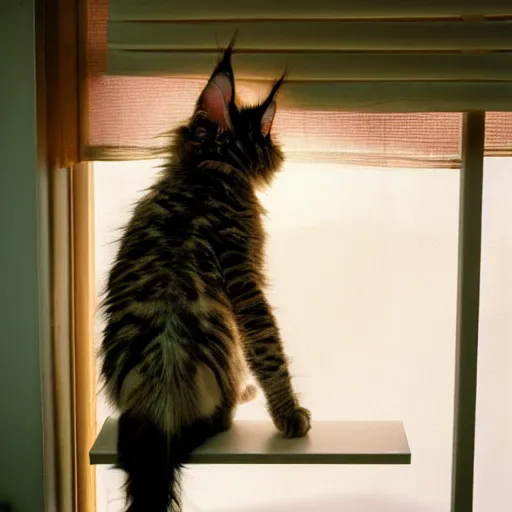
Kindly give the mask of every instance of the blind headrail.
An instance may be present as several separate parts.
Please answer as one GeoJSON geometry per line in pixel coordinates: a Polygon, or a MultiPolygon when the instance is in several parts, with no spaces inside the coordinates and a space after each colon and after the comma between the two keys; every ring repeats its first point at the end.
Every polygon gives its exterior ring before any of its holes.
{"type": "Polygon", "coordinates": [[[504,16],[511,13],[510,0],[357,0],[316,0],[312,2],[308,0],[220,0],[216,1],[208,0],[171,0],[110,0],[110,20],[188,20],[273,19],[318,19],[341,18],[384,18],[468,16],[504,16]]]}

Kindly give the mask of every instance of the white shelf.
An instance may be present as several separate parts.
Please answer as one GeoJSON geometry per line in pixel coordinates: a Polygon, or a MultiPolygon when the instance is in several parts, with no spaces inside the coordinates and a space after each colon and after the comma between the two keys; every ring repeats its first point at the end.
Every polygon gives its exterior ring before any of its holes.
{"type": "MultiPolygon", "coordinates": [[[[212,438],[191,454],[188,463],[203,464],[411,464],[411,454],[403,424],[399,421],[315,421],[307,437],[296,439],[285,439],[276,430],[271,421],[236,421],[230,430],[212,438]]],[[[107,418],[90,452],[90,464],[115,464],[117,456],[117,419],[107,418]]]]}

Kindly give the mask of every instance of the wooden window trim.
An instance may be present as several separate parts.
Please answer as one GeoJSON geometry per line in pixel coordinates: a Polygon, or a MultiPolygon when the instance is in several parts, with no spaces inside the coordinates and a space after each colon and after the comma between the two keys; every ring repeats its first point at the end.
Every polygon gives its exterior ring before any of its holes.
{"type": "Polygon", "coordinates": [[[35,0],[36,30],[36,67],[38,128],[39,210],[39,239],[41,296],[43,327],[41,334],[42,358],[46,507],[47,512],[95,512],[96,506],[94,467],[90,466],[88,452],[96,433],[96,388],[94,347],[95,282],[94,275],[92,175],[92,164],[80,163],[80,141],[86,129],[87,96],[85,68],[86,0],[35,0]]]}
{"type": "Polygon", "coordinates": [[[94,323],[96,304],[94,261],[93,177],[91,163],[81,163],[74,166],[71,171],[71,204],[72,220],[71,227],[72,263],[72,284],[73,296],[72,300],[73,372],[74,424],[75,444],[77,501],[78,511],[94,511],[96,507],[95,488],[95,471],[89,460],[89,449],[93,445],[96,434],[96,389],[94,335],[94,323]]]}

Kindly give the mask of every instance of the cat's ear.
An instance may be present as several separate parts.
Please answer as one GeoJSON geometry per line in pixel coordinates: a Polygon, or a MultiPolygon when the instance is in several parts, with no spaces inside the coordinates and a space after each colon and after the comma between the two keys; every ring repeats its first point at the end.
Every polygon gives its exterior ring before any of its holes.
{"type": "Polygon", "coordinates": [[[199,98],[197,106],[197,111],[203,112],[207,117],[215,122],[220,128],[231,128],[231,121],[229,111],[229,105],[233,99],[234,90],[231,77],[224,72],[220,72],[212,76],[199,98]]]}
{"type": "Polygon", "coordinates": [[[265,110],[262,116],[261,123],[261,130],[264,137],[265,137],[269,134],[272,127],[276,109],[276,103],[274,100],[265,110]]]}
{"type": "Polygon", "coordinates": [[[221,128],[231,128],[230,110],[229,105],[234,102],[234,78],[231,63],[231,58],[234,41],[234,37],[230,44],[219,61],[208,82],[201,94],[198,101],[196,111],[201,111],[221,128]]]}
{"type": "Polygon", "coordinates": [[[276,105],[275,96],[277,92],[285,80],[286,72],[285,72],[280,79],[276,81],[271,91],[266,99],[261,106],[262,110],[261,125],[261,130],[264,137],[268,136],[272,127],[273,122],[276,110],[276,105]]]}

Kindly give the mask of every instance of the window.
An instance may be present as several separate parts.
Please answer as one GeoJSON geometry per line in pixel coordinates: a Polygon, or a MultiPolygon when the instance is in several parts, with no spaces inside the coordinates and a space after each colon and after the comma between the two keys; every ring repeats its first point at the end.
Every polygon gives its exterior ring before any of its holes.
{"type": "MultiPolygon", "coordinates": [[[[447,169],[417,170],[288,163],[272,188],[261,196],[269,212],[266,225],[269,233],[268,266],[271,279],[270,298],[276,309],[286,346],[293,360],[294,382],[317,419],[403,419],[412,451],[412,466],[381,466],[191,466],[186,475],[185,511],[209,512],[340,511],[447,512],[450,508],[457,269],[459,171],[447,169]]],[[[511,386],[508,369],[512,363],[507,336],[511,326],[507,312],[512,301],[505,279],[512,245],[503,220],[510,217],[506,191],[512,187],[512,159],[485,159],[485,201],[482,284],[482,309],[475,512],[506,510],[512,505],[505,483],[507,474],[505,463],[512,450],[507,434],[512,426],[512,408],[503,407],[511,386]]],[[[112,242],[120,226],[128,219],[132,205],[156,175],[156,161],[94,163],[94,193],[96,288],[99,294],[116,247],[112,242]]],[[[111,512],[123,510],[122,473],[97,465],[97,512],[111,512]]],[[[238,417],[246,419],[268,419],[261,399],[239,408],[238,417]]],[[[98,428],[110,412],[100,394],[97,403],[98,428]]],[[[102,322],[97,317],[96,343],[102,322]]]]}
{"type": "MultiPolygon", "coordinates": [[[[510,6],[503,0],[467,3],[451,0],[435,4],[392,2],[335,3],[320,0],[299,13],[290,2],[285,9],[295,21],[285,32],[259,29],[239,59],[241,74],[252,80],[254,63],[260,59],[265,73],[273,72],[282,48],[274,36],[287,38],[301,77],[290,85],[292,99],[275,122],[288,155],[287,170],[264,198],[270,212],[269,270],[274,284],[270,292],[294,363],[297,384],[317,418],[404,419],[413,452],[412,467],[296,467],[196,468],[188,474],[190,509],[226,511],[249,507],[258,510],[354,508],[372,510],[448,510],[450,506],[458,227],[460,110],[487,110],[485,149],[486,159],[481,309],[475,506],[484,512],[510,507],[505,460],[512,447],[506,436],[512,417],[502,398],[510,388],[507,337],[509,239],[507,230],[512,121],[510,110],[510,6]],[[323,39],[325,53],[310,69],[311,53],[305,52],[300,17],[313,11],[338,15],[329,25],[337,37],[323,39]],[[348,19],[371,13],[376,30],[348,19]],[[236,479],[238,493],[219,491],[236,479]],[[425,32],[412,30],[408,23],[426,23],[425,32]],[[402,18],[396,27],[388,24],[390,13],[402,18]],[[337,24],[353,29],[349,40],[337,24]],[[401,23],[402,36],[388,38],[401,23]],[[425,22],[416,18],[438,14],[425,22]]],[[[99,293],[113,250],[113,231],[153,174],[151,162],[130,162],[163,146],[159,135],[190,114],[191,100],[204,84],[204,67],[215,53],[208,20],[197,21],[206,11],[184,7],[190,22],[200,24],[207,52],[188,53],[197,31],[189,31],[170,52],[175,36],[174,2],[129,0],[45,1],[39,10],[39,54],[45,72],[37,77],[48,116],[44,133],[52,179],[54,282],[53,384],[58,407],[47,409],[55,424],[57,495],[62,512],[93,509],[93,476],[98,469],[98,506],[102,512],[119,491],[118,481],[104,485],[108,469],[89,466],[88,453],[93,435],[94,411],[100,422],[106,413],[100,394],[96,411],[92,370],[92,322],[96,287],[99,293]],[[147,22],[146,8],[162,15],[162,23],[147,22]],[[186,64],[189,80],[184,84],[178,61],[186,64]],[[95,273],[90,257],[95,240],[95,273]],[[115,14],[107,34],[107,19],[115,14]]],[[[242,3],[225,0],[219,9],[237,9],[242,19],[254,5],[266,26],[275,2],[242,3]]],[[[263,417],[261,402],[240,409],[241,416],[263,417]]],[[[318,44],[313,22],[307,26],[309,43],[318,44]]],[[[245,84],[238,89],[247,98],[253,85],[245,84]]]]}
{"type": "Polygon", "coordinates": [[[478,381],[475,468],[475,512],[508,510],[512,505],[512,493],[510,487],[512,472],[509,461],[512,451],[512,407],[509,398],[512,392],[512,349],[510,342],[512,331],[512,318],[509,313],[512,308],[512,289],[510,285],[510,259],[512,255],[512,232],[510,225],[512,210],[510,199],[510,187],[512,183],[512,158],[493,158],[485,160],[483,207],[481,291],[478,367],[478,381]]]}

